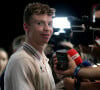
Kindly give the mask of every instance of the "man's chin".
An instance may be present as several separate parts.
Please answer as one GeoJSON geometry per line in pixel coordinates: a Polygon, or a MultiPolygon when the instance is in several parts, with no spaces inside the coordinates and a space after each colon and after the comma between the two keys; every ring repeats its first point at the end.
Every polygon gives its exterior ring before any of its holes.
{"type": "Polygon", "coordinates": [[[42,44],[47,44],[49,42],[47,41],[43,41],[42,44]]]}
{"type": "Polygon", "coordinates": [[[49,42],[47,41],[43,43],[47,44],[49,42]]]}
{"type": "Polygon", "coordinates": [[[50,41],[48,40],[44,40],[44,43],[48,43],[50,41]]]}

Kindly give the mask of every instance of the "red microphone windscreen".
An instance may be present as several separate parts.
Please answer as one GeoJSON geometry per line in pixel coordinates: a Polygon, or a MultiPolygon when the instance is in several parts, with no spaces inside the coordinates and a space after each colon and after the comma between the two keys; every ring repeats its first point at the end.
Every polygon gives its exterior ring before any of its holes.
{"type": "Polygon", "coordinates": [[[82,59],[78,52],[74,49],[71,49],[67,51],[67,54],[71,56],[74,61],[75,59],[75,63],[78,65],[82,63],[82,59]]]}

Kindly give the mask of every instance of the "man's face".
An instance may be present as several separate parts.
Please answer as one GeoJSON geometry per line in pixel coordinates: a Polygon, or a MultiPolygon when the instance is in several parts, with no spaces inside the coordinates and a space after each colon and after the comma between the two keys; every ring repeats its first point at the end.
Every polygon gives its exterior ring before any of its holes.
{"type": "Polygon", "coordinates": [[[5,51],[0,51],[0,75],[5,68],[8,61],[8,57],[7,53],[3,52],[5,51]]]}
{"type": "Polygon", "coordinates": [[[40,45],[44,44],[48,42],[53,32],[52,23],[52,16],[44,15],[33,15],[30,21],[30,24],[28,26],[28,30],[27,31],[29,40],[33,43],[36,43],[40,45]]]}

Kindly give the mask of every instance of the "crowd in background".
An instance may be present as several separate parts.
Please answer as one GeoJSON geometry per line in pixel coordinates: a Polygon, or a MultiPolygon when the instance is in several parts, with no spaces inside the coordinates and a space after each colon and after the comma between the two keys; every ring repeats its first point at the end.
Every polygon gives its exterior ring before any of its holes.
{"type": "MultiPolygon", "coordinates": [[[[87,46],[85,46],[81,44],[75,45],[70,41],[65,40],[65,39],[59,42],[59,40],[55,40],[58,42],[56,43],[51,43],[53,42],[46,44],[44,51],[46,55],[50,60],[49,61],[50,66],[51,66],[54,79],[56,84],[57,90],[74,90],[75,79],[71,77],[72,78],[67,77],[63,78],[62,79],[63,75],[59,75],[63,73],[58,74],[56,73],[58,72],[54,71],[54,68],[55,62],[53,58],[54,53],[55,55],[56,50],[60,49],[64,49],[68,50],[74,48],[76,50],[77,50],[81,57],[84,62],[85,60],[90,62],[93,67],[96,66],[94,67],[99,67],[100,69],[99,63],[100,65],[100,46],[95,40],[98,40],[100,37],[100,30],[96,31],[95,29],[94,33],[96,34],[95,37],[95,38],[93,45],[87,46]]],[[[5,51],[1,46],[0,51],[0,82],[1,90],[5,89],[2,87],[4,84],[4,72],[9,59],[7,51],[5,51]]],[[[84,90],[89,90],[89,87],[92,90],[99,90],[100,88],[100,84],[99,79],[100,81],[100,75],[99,78],[98,76],[95,81],[93,78],[93,81],[90,80],[86,78],[86,82],[84,79],[84,83],[82,80],[82,83],[80,87],[80,90],[86,89],[84,90]]],[[[17,51],[23,44],[25,41],[25,35],[21,35],[14,39],[13,43],[12,41],[12,46],[13,50],[12,53],[17,51]]],[[[100,6],[99,4],[99,8],[96,8],[93,14],[97,15],[97,18],[100,18],[100,6]]],[[[73,36],[69,38],[73,38],[74,34],[75,34],[77,33],[73,33],[73,36]]],[[[100,72],[99,72],[99,76],[100,74],[100,72]]],[[[64,74],[66,75],[65,72],[64,74]]],[[[53,39],[52,37],[51,39],[53,39]]],[[[77,43],[77,40],[76,41],[77,43]]]]}

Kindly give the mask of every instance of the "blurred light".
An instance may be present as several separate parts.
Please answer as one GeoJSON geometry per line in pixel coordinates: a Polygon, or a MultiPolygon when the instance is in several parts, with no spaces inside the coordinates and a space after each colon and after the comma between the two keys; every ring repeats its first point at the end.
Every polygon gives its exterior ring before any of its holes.
{"type": "Polygon", "coordinates": [[[53,20],[53,27],[56,28],[64,28],[62,29],[69,28],[67,29],[71,28],[70,22],[69,22],[67,17],[55,17],[53,20]]]}
{"type": "Polygon", "coordinates": [[[54,35],[59,35],[61,33],[67,33],[62,29],[61,28],[58,32],[54,32],[54,35]]]}
{"type": "Polygon", "coordinates": [[[93,22],[95,22],[95,15],[93,15],[93,22]]]}
{"type": "Polygon", "coordinates": [[[58,32],[54,32],[55,35],[59,35],[61,33],[67,33],[63,30],[66,29],[70,29],[71,27],[71,26],[70,22],[69,22],[67,17],[55,17],[53,20],[53,28],[58,28],[60,30],[58,32]]]}

